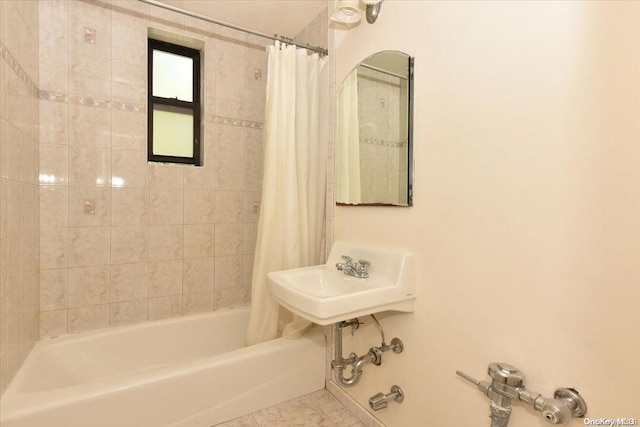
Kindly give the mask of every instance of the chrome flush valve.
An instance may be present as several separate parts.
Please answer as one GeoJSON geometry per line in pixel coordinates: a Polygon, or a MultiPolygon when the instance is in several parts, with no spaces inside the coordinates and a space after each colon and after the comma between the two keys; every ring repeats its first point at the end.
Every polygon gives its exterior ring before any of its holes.
{"type": "Polygon", "coordinates": [[[492,379],[491,384],[484,381],[479,381],[458,370],[457,374],[476,385],[478,389],[491,399],[491,413],[492,427],[507,427],[511,410],[511,400],[522,401],[541,413],[546,421],[552,424],[563,424],[573,417],[583,417],[586,412],[586,403],[575,389],[567,388],[561,388],[556,390],[553,398],[545,398],[540,393],[528,391],[525,387],[525,375],[516,368],[505,363],[491,363],[488,368],[488,374],[492,379]]]}

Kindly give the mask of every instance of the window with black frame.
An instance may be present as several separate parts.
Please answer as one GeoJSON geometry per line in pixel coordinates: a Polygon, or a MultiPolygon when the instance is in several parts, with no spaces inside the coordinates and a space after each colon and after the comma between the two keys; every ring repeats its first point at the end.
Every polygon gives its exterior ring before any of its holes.
{"type": "Polygon", "coordinates": [[[200,51],[182,46],[149,38],[148,45],[148,161],[201,165],[201,113],[200,90],[200,51]]]}

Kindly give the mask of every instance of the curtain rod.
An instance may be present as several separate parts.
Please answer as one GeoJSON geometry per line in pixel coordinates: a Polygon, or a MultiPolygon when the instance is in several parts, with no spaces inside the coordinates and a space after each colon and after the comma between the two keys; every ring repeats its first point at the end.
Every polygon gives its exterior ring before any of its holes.
{"type": "Polygon", "coordinates": [[[154,0],[138,0],[138,1],[175,12],[199,19],[225,27],[272,40],[275,40],[301,47],[311,51],[319,53],[322,55],[327,55],[328,53],[327,49],[296,42],[293,39],[278,35],[277,34],[271,35],[225,22],[213,19],[205,15],[193,12],[154,0]]]}
{"type": "Polygon", "coordinates": [[[360,63],[359,66],[379,72],[385,74],[405,80],[407,80],[407,77],[390,71],[386,70],[370,65],[364,63],[360,63]]]}

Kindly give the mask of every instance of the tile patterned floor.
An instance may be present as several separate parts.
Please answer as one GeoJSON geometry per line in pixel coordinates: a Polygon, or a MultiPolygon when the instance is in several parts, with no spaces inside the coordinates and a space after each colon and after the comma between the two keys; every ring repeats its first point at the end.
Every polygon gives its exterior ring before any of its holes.
{"type": "Polygon", "coordinates": [[[216,427],[366,427],[360,421],[326,390],[317,391],[236,419],[214,426],[216,427]]]}

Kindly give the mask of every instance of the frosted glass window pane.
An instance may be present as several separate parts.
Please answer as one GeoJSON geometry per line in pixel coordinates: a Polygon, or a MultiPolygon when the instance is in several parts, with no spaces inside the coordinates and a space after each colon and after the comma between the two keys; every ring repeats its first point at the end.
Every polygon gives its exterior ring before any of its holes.
{"type": "Polygon", "coordinates": [[[153,96],[168,98],[176,98],[183,101],[193,102],[193,60],[194,59],[164,51],[153,50],[153,96]]]}
{"type": "Polygon", "coordinates": [[[190,110],[155,105],[153,113],[153,155],[159,155],[181,157],[193,157],[193,116],[190,110]]]}

